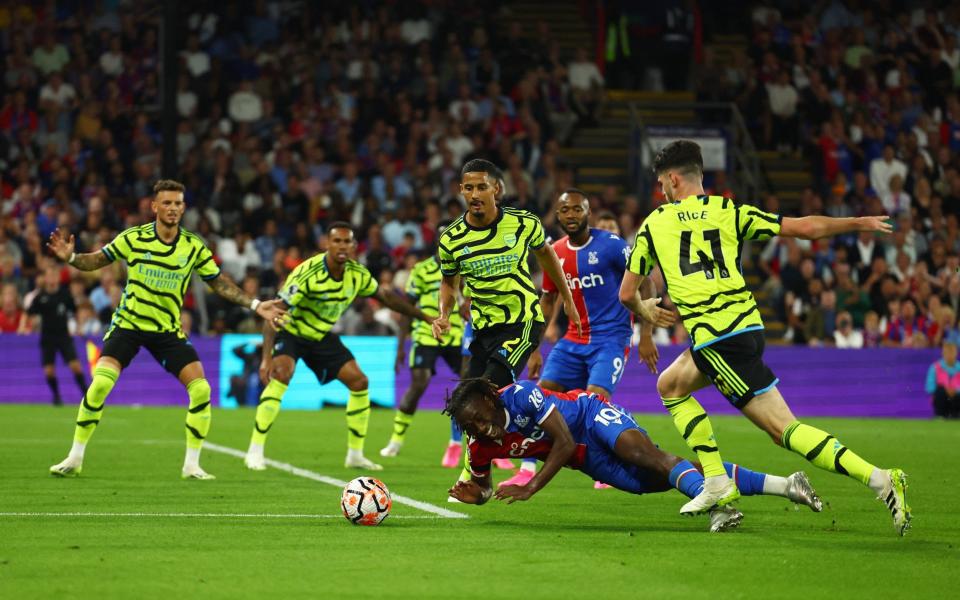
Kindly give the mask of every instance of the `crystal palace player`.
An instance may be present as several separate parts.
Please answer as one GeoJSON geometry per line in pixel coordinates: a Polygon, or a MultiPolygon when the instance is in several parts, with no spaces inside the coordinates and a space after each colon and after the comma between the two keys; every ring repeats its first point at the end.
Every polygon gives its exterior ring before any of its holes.
{"type": "MultiPolygon", "coordinates": [[[[571,326],[561,340],[553,348],[540,375],[543,359],[539,351],[532,353],[528,363],[528,376],[533,379],[540,377],[539,385],[545,389],[556,391],[584,389],[611,399],[626,366],[632,329],[632,317],[619,301],[617,295],[629,254],[629,246],[622,238],[607,231],[589,227],[590,209],[587,194],[577,189],[568,189],[557,200],[556,215],[559,226],[567,235],[552,244],[565,275],[565,282],[581,315],[581,330],[571,326]]],[[[640,306],[650,313],[645,316],[641,344],[652,346],[652,328],[648,321],[655,320],[657,325],[668,326],[674,322],[673,314],[648,302],[640,306]]],[[[552,315],[558,289],[551,280],[544,278],[541,304],[546,315],[552,315]]],[[[525,484],[535,471],[535,461],[525,460],[517,474],[500,485],[525,484]]]]}
{"type": "MultiPolygon", "coordinates": [[[[527,500],[546,485],[563,466],[580,470],[591,477],[625,491],[639,494],[665,491],[674,488],[693,498],[702,487],[703,477],[694,464],[658,449],[626,411],[597,395],[581,391],[566,393],[546,390],[529,381],[517,382],[499,390],[486,379],[464,380],[448,398],[445,412],[455,418],[469,437],[469,455],[470,481],[459,481],[448,493],[462,502],[481,504],[493,497],[490,479],[490,461],[498,457],[534,457],[544,461],[544,467],[527,485],[502,485],[494,495],[509,502],[527,500]]],[[[725,467],[746,495],[763,494],[783,496],[819,512],[823,505],[803,473],[798,472],[786,478],[751,471],[726,462],[725,467]]],[[[743,516],[732,507],[717,507],[711,511],[711,531],[723,531],[737,526],[743,516]]]]}
{"type": "Polygon", "coordinates": [[[125,230],[99,252],[75,254],[73,235],[66,240],[58,229],[52,234],[48,245],[55,255],[80,270],[93,271],[120,259],[127,263],[127,281],[121,302],[115,312],[90,384],[79,407],[73,445],[67,459],[49,469],[52,475],[73,476],[80,473],[86,446],[101,418],[105,400],[121,373],[144,346],[159,363],[185,386],[189,399],[189,407],[186,419],[186,455],[181,476],[191,479],[214,479],[199,466],[200,449],[210,427],[210,389],[197,353],[180,326],[180,311],[191,276],[195,271],[220,296],[239,305],[248,306],[266,320],[283,318],[286,314],[279,301],[262,302],[248,297],[220,271],[211,252],[199,237],[183,229],[179,224],[185,209],[183,184],[170,180],[160,180],[155,184],[152,208],[157,217],[155,222],[125,230]]]}
{"type": "Polygon", "coordinates": [[[802,456],[820,468],[854,478],[874,490],[890,509],[896,530],[903,536],[909,525],[910,511],[905,498],[905,475],[900,469],[882,470],[865,461],[830,434],[800,421],[793,415],[776,386],[779,381],[763,360],[764,341],[762,321],[755,300],[741,273],[741,254],[745,241],[763,241],[777,235],[813,240],[856,231],[890,233],[887,217],[834,218],[819,216],[785,218],[735,203],[728,198],[704,195],[702,180],[703,162],[699,145],[689,141],[676,141],[666,146],[655,158],[654,170],[669,203],[658,208],[641,224],[620,292],[621,301],[632,310],[639,304],[638,286],[657,262],[691,339],[692,347],[681,354],[658,378],[658,391],[678,430],[699,457],[707,477],[703,493],[680,509],[683,513],[696,513],[737,498],[737,486],[726,477],[708,416],[691,394],[712,382],[730,402],[777,443],[802,456]]]}

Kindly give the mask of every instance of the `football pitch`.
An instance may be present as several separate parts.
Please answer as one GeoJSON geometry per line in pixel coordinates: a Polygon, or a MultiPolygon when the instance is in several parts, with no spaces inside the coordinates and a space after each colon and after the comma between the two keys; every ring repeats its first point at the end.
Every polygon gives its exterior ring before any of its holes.
{"type": "MultiPolygon", "coordinates": [[[[340,488],[325,481],[350,479],[362,473],[344,469],[345,429],[342,409],[282,412],[272,431],[266,454],[282,467],[251,473],[231,450],[246,450],[253,410],[215,411],[210,440],[201,464],[219,479],[207,482],[179,480],[184,445],[182,409],[137,409],[107,405],[103,420],[88,449],[83,474],[77,479],[55,479],[46,470],[65,456],[71,440],[75,407],[0,405],[6,435],[0,441],[3,463],[0,479],[0,598],[280,598],[284,597],[451,598],[945,598],[960,586],[960,527],[956,457],[960,426],[956,422],[809,419],[869,458],[887,466],[901,466],[909,475],[908,499],[914,511],[913,528],[904,539],[895,535],[887,509],[860,485],[809,466],[801,458],[777,448],[742,418],[714,417],[714,425],[726,459],[754,469],[784,475],[804,468],[827,505],[819,515],[774,497],[746,497],[738,503],[745,516],[741,529],[727,534],[709,534],[707,517],[683,518],[677,512],[685,500],[677,491],[636,497],[613,489],[595,491],[589,478],[567,469],[528,502],[507,505],[494,501],[479,507],[447,503],[445,494],[458,472],[439,467],[449,423],[435,411],[418,414],[399,458],[385,459],[381,478],[394,495],[406,498],[380,527],[353,527],[339,513],[340,488]]],[[[638,421],[662,447],[690,456],[668,418],[638,414],[638,421]]],[[[374,460],[389,436],[393,411],[374,410],[366,452],[374,460]]],[[[494,471],[497,481],[507,478],[506,471],[494,471]]]]}

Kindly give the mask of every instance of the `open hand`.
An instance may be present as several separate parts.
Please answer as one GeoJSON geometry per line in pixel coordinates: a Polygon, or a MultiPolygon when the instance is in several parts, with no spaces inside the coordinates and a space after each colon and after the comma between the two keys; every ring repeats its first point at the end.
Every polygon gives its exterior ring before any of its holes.
{"type": "Polygon", "coordinates": [[[641,335],[638,345],[638,352],[641,362],[647,365],[649,371],[653,374],[658,374],[657,364],[659,357],[658,349],[651,336],[641,335]]]}
{"type": "Polygon", "coordinates": [[[858,231],[874,232],[878,232],[886,234],[890,234],[894,231],[891,221],[891,217],[886,214],[881,216],[867,216],[859,217],[858,222],[858,231]]]}
{"type": "Polygon", "coordinates": [[[448,495],[464,503],[471,504],[480,504],[483,497],[483,489],[475,482],[470,480],[468,481],[458,481],[453,487],[448,490],[448,495]]]}
{"type": "Polygon", "coordinates": [[[527,485],[522,486],[514,485],[499,486],[494,495],[499,500],[507,500],[508,505],[516,501],[526,501],[534,494],[533,490],[527,485]]]}
{"type": "Polygon", "coordinates": [[[658,306],[663,298],[657,297],[655,298],[649,298],[641,301],[640,304],[639,316],[644,320],[656,326],[663,327],[667,327],[672,326],[675,321],[675,316],[673,312],[658,306]]]}
{"type": "Polygon", "coordinates": [[[75,238],[72,234],[67,237],[58,227],[50,236],[47,246],[53,254],[61,260],[66,262],[74,252],[75,248],[75,238]]]}
{"type": "Polygon", "coordinates": [[[272,325],[275,329],[285,324],[289,317],[289,313],[286,310],[284,301],[279,299],[275,299],[261,302],[257,307],[256,312],[259,316],[272,325]]]}

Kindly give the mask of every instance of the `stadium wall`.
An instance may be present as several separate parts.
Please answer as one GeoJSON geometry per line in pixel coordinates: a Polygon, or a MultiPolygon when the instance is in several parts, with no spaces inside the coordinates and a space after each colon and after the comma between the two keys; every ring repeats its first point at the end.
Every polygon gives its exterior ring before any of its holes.
{"type": "MultiPolygon", "coordinates": [[[[770,347],[765,359],[781,380],[780,388],[796,414],[806,416],[926,418],[931,415],[930,399],[922,390],[928,366],[939,357],[939,350],[891,349],[842,350],[826,348],[770,347]]],[[[247,360],[247,369],[238,354],[249,354],[260,340],[260,335],[228,335],[220,337],[197,337],[193,340],[213,390],[213,397],[221,408],[234,408],[241,404],[256,404],[255,381],[257,359],[247,360]],[[237,395],[245,397],[238,403],[237,395]]],[[[49,403],[50,396],[41,367],[38,336],[1,335],[2,359],[0,368],[0,403],[49,403]]],[[[187,401],[184,391],[175,378],[165,372],[144,349],[125,371],[108,400],[109,404],[182,405],[187,401]]],[[[343,337],[371,381],[371,399],[376,406],[391,407],[410,382],[408,369],[394,373],[396,339],[391,337],[343,337]]],[[[615,401],[634,412],[663,412],[655,391],[655,376],[639,363],[634,349],[615,401]]],[[[325,405],[345,405],[347,389],[337,382],[320,388],[310,370],[300,367],[284,400],[284,408],[318,409],[325,405]]],[[[441,409],[445,391],[454,386],[454,374],[438,360],[438,372],[419,406],[423,409],[441,409]]],[[[717,414],[735,412],[712,387],[696,394],[707,409],[717,414]]],[[[102,340],[77,337],[75,341],[81,360],[96,360],[102,340]]],[[[66,399],[77,393],[68,369],[58,361],[57,372],[66,399]]],[[[660,348],[660,368],[666,367],[685,347],[660,348]]]]}

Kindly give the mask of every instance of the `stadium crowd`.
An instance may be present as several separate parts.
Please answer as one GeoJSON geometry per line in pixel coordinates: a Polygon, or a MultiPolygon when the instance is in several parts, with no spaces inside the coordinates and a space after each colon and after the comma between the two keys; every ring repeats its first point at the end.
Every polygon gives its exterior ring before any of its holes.
{"type": "MultiPolygon", "coordinates": [[[[573,185],[573,174],[556,153],[578,122],[591,117],[602,76],[583,54],[563,56],[545,28],[531,41],[516,23],[504,32],[491,26],[496,7],[490,3],[458,3],[455,10],[437,3],[410,2],[363,11],[357,4],[334,11],[300,3],[256,2],[248,13],[239,3],[202,3],[187,17],[177,90],[179,179],[187,185],[185,227],[205,238],[224,270],[252,294],[270,295],[291,269],[324,246],[325,223],[343,219],[357,226],[358,256],[384,284],[402,288],[413,262],[432,250],[439,224],[463,213],[457,187],[460,164],[472,157],[485,155],[504,167],[508,203],[543,214],[558,190],[573,185]]],[[[150,187],[160,174],[158,14],[133,3],[86,12],[51,3],[0,7],[0,41],[6,58],[0,126],[0,170],[3,174],[0,261],[3,284],[0,331],[28,330],[20,315],[44,268],[58,268],[77,301],[76,332],[94,334],[102,331],[121,298],[123,275],[120,265],[89,275],[52,263],[42,246],[55,227],[66,227],[76,235],[79,251],[97,250],[123,228],[151,220],[150,187]]],[[[195,333],[258,330],[246,311],[219,303],[197,283],[185,306],[195,333]]],[[[387,333],[397,322],[372,304],[362,303],[343,320],[349,333],[387,333]]]]}
{"type": "MultiPolygon", "coordinates": [[[[456,183],[462,161],[483,156],[504,167],[508,203],[537,212],[552,231],[551,201],[576,180],[557,152],[578,126],[593,122],[604,78],[583,51],[565,57],[545,24],[530,38],[518,24],[493,26],[497,7],[478,2],[458,3],[455,10],[437,3],[407,2],[365,10],[358,3],[333,11],[304,4],[259,1],[248,11],[236,3],[199,3],[185,19],[176,104],[180,119],[175,143],[189,208],[183,225],[206,239],[224,270],[252,294],[269,295],[292,268],[324,246],[324,224],[343,218],[356,226],[359,258],[384,284],[401,290],[414,262],[431,251],[440,224],[463,213],[456,183]]],[[[787,2],[755,6],[751,44],[731,65],[716,69],[708,52],[698,81],[700,98],[737,102],[762,147],[806,155],[815,167],[817,184],[805,191],[797,213],[843,215],[891,213],[898,227],[891,239],[857,238],[832,244],[773,240],[759,254],[757,265],[792,342],[843,346],[933,346],[955,329],[960,305],[960,100],[959,9],[885,11],[830,0],[808,15],[809,7],[787,2]]],[[[5,55],[0,113],[0,280],[0,332],[29,329],[21,313],[45,267],[57,268],[78,303],[74,331],[92,335],[102,332],[121,297],[123,273],[119,265],[89,275],[53,263],[42,247],[53,228],[68,227],[77,237],[79,251],[96,250],[125,227],[151,220],[149,188],[161,173],[158,15],[135,4],[101,4],[89,13],[67,3],[0,6],[0,43],[5,55]]],[[[248,312],[221,303],[196,282],[185,306],[194,333],[258,330],[248,312]]],[[[391,333],[398,324],[386,309],[364,300],[341,321],[346,333],[391,333]]],[[[637,197],[618,198],[613,188],[593,199],[594,208],[614,210],[627,240],[641,219],[637,197]]],[[[782,209],[773,193],[760,202],[769,211],[782,209]]],[[[683,341],[680,331],[661,332],[660,341],[683,341]]]]}
{"type": "MultiPolygon", "coordinates": [[[[816,184],[804,190],[797,215],[824,214],[837,217],[889,213],[896,221],[896,234],[881,239],[868,234],[823,243],[774,239],[762,250],[758,265],[791,342],[811,345],[933,347],[956,329],[960,300],[960,227],[960,104],[957,93],[960,83],[960,6],[935,2],[895,9],[899,3],[851,7],[838,0],[819,3],[816,12],[797,2],[764,3],[753,8],[751,45],[727,69],[714,69],[708,56],[699,92],[702,98],[736,101],[761,147],[806,157],[813,166],[816,184]]],[[[776,213],[782,210],[776,194],[765,197],[763,207],[776,213]]]]}

